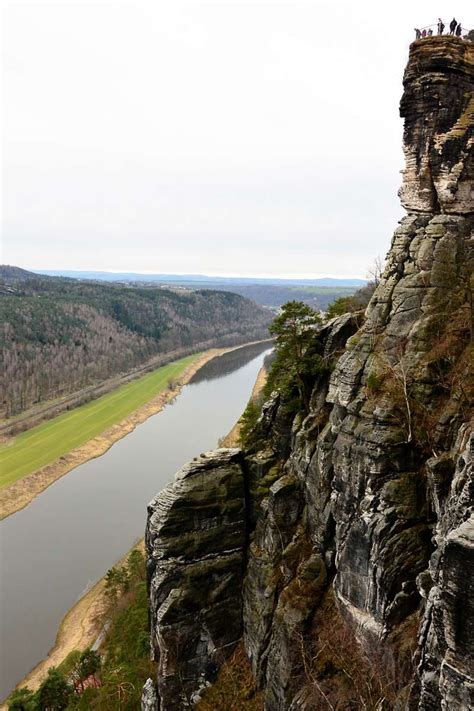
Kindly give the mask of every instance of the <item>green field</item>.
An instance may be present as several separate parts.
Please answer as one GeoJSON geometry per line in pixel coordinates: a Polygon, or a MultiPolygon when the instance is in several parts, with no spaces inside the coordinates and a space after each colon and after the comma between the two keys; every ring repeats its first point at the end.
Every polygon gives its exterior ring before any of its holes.
{"type": "Polygon", "coordinates": [[[0,489],[50,463],[103,432],[113,425],[121,421],[161,392],[167,389],[170,379],[177,379],[184,370],[200,354],[195,354],[164,366],[138,379],[121,386],[112,392],[33,428],[17,436],[13,444],[0,447],[0,489]]]}

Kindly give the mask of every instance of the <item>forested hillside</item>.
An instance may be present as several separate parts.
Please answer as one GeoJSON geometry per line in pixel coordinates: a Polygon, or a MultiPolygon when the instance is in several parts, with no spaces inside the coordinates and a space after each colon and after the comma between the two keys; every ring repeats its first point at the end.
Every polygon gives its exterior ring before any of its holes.
{"type": "Polygon", "coordinates": [[[52,273],[44,272],[50,276],[70,277],[138,287],[153,287],[201,289],[222,290],[238,294],[263,306],[277,308],[289,301],[296,300],[304,302],[316,310],[325,310],[335,299],[349,297],[359,288],[363,288],[366,283],[362,279],[338,279],[324,278],[311,280],[299,279],[261,278],[217,277],[198,275],[177,275],[98,272],[81,272],[52,273]]]}
{"type": "Polygon", "coordinates": [[[1,267],[0,272],[0,307],[2,319],[2,346],[4,353],[3,384],[3,410],[7,417],[18,413],[35,403],[67,394],[142,365],[152,357],[180,349],[192,350],[202,344],[210,346],[235,344],[267,337],[270,314],[252,302],[237,295],[221,291],[180,291],[133,288],[64,278],[42,277],[11,267],[1,267]]]}

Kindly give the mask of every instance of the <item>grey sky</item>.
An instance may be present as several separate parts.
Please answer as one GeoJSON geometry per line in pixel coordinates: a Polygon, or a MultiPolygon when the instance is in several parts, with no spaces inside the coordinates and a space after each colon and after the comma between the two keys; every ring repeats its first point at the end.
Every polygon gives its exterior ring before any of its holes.
{"type": "Polygon", "coordinates": [[[442,4],[428,0],[391,3],[318,0],[311,2],[199,1],[161,0],[118,2],[5,2],[4,118],[3,261],[28,268],[100,269],[181,273],[363,276],[376,254],[384,255],[401,210],[396,193],[400,182],[402,121],[397,117],[402,75],[414,27],[436,22],[439,13],[448,21],[447,11],[468,24],[467,2],[442,4]]]}

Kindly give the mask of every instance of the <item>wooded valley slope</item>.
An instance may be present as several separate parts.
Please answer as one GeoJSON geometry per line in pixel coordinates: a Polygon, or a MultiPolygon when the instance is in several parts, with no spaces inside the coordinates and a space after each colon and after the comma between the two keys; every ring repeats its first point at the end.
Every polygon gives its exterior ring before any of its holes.
{"type": "Polygon", "coordinates": [[[141,366],[154,357],[177,351],[177,356],[210,347],[227,346],[268,337],[267,327],[272,314],[246,298],[228,292],[209,290],[176,290],[157,288],[135,288],[73,279],[39,276],[14,267],[1,267],[0,272],[0,309],[3,326],[1,338],[4,354],[2,411],[6,418],[16,414],[36,403],[66,395],[98,382],[141,366]]]}

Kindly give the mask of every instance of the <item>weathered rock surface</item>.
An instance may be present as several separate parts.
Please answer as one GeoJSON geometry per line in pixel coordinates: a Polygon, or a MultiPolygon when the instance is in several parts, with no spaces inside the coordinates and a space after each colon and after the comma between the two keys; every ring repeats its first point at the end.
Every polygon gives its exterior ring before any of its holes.
{"type": "Polygon", "coordinates": [[[141,711],[159,711],[160,705],[159,699],[155,684],[152,679],[148,678],[143,687],[141,701],[141,711]]]}
{"type": "MultiPolygon", "coordinates": [[[[473,469],[474,453],[474,434],[466,427],[462,427],[454,450],[457,454],[456,467],[447,496],[440,499],[437,491],[433,488],[433,496],[438,499],[435,504],[440,514],[434,533],[436,548],[430,560],[428,575],[419,583],[422,593],[426,598],[426,608],[420,632],[418,677],[413,692],[414,698],[420,700],[419,708],[428,711],[439,709],[472,709],[474,705],[474,599],[473,595],[474,567],[474,473],[473,469]]],[[[427,462],[431,472],[438,470],[439,457],[427,462]]]]}
{"type": "Polygon", "coordinates": [[[214,679],[218,666],[233,650],[242,633],[242,597],[241,593],[246,537],[244,477],[240,449],[221,449],[198,458],[181,469],[177,474],[174,482],[164,489],[149,505],[146,538],[148,558],[149,599],[152,657],[157,663],[157,687],[162,711],[190,707],[204,685],[214,679]]]}
{"type": "Polygon", "coordinates": [[[472,182],[474,177],[473,145],[474,103],[472,80],[474,61],[474,46],[472,42],[461,41],[453,37],[433,37],[413,44],[410,51],[410,59],[404,75],[404,93],[401,103],[401,115],[405,118],[404,147],[406,162],[403,185],[400,194],[402,203],[407,210],[416,212],[467,214],[473,212],[472,182]]]}
{"type": "Polygon", "coordinates": [[[413,43],[405,76],[401,112],[405,120],[404,145],[406,159],[401,198],[408,212],[396,230],[383,275],[359,329],[356,317],[347,315],[331,321],[314,337],[331,368],[315,377],[309,408],[290,421],[277,392],[265,406],[258,425],[265,438],[261,452],[218,451],[190,464],[150,506],[147,542],[149,559],[152,644],[158,665],[157,685],[164,709],[183,709],[219,664],[217,650],[226,650],[241,634],[257,681],[265,691],[265,710],[330,708],[308,663],[315,635],[314,620],[328,590],[333,590],[341,616],[359,639],[362,653],[376,648],[378,663],[391,668],[391,681],[378,708],[463,711],[474,707],[474,618],[473,409],[474,381],[472,361],[474,233],[473,111],[474,45],[452,37],[434,37],[413,43]]]}

